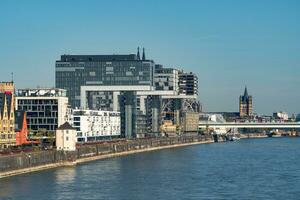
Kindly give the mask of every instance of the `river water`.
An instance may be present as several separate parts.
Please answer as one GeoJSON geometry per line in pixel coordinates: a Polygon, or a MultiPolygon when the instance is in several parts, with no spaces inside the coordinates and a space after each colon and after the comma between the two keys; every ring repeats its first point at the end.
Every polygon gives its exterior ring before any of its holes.
{"type": "Polygon", "coordinates": [[[236,142],[199,145],[148,152],[86,163],[71,167],[59,168],[0,179],[0,200],[8,199],[27,200],[37,199],[42,200],[51,200],[58,199],[65,200],[102,199],[106,200],[113,199],[117,200],[162,199],[182,200],[189,199],[300,199],[300,138],[267,138],[263,139],[247,139],[236,142]]]}

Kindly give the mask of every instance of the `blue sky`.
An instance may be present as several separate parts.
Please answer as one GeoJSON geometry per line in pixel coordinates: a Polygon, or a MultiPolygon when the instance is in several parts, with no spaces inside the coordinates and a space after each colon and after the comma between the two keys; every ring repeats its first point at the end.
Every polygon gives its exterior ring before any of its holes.
{"type": "Polygon", "coordinates": [[[44,86],[54,87],[54,74],[55,60],[59,59],[61,54],[118,54],[135,53],[137,46],[145,47],[147,57],[167,67],[180,67],[188,71],[194,71],[199,77],[199,96],[205,111],[238,111],[238,97],[243,91],[243,87],[247,84],[249,93],[253,95],[255,112],[268,114],[281,110],[291,113],[300,113],[300,77],[300,22],[300,1],[276,0],[206,0],[148,0],[122,0],[93,1],[61,0],[29,0],[25,1],[13,0],[0,0],[0,81],[9,81],[13,71],[17,88],[44,86]]]}

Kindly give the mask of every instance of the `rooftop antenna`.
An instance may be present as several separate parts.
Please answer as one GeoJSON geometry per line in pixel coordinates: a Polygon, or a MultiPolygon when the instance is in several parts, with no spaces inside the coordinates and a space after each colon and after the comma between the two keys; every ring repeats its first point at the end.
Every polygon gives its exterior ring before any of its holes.
{"type": "Polygon", "coordinates": [[[13,84],[14,80],[14,75],[12,71],[11,73],[11,81],[13,84]]]}
{"type": "Polygon", "coordinates": [[[145,53],[145,48],[143,48],[142,60],[146,60],[145,53]]]}
{"type": "Polygon", "coordinates": [[[138,60],[140,60],[140,56],[139,47],[137,49],[137,56],[138,60]]]}

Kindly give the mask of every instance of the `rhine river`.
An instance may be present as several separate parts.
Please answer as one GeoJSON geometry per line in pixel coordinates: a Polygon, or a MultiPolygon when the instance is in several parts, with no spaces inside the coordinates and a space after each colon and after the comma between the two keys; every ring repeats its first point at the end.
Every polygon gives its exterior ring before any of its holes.
{"type": "Polygon", "coordinates": [[[267,138],[265,139],[247,139],[236,142],[199,145],[148,152],[86,163],[71,167],[59,168],[0,179],[0,199],[33,200],[52,200],[56,199],[63,200],[104,199],[122,200],[159,199],[163,200],[168,199],[176,200],[203,199],[300,199],[300,138],[267,138]]]}

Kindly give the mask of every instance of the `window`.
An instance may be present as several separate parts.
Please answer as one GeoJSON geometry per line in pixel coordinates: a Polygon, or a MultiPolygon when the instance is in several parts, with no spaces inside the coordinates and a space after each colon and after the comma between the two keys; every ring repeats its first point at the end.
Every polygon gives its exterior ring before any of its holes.
{"type": "Polygon", "coordinates": [[[67,141],[69,141],[69,137],[67,135],[66,140],[67,141]]]}

